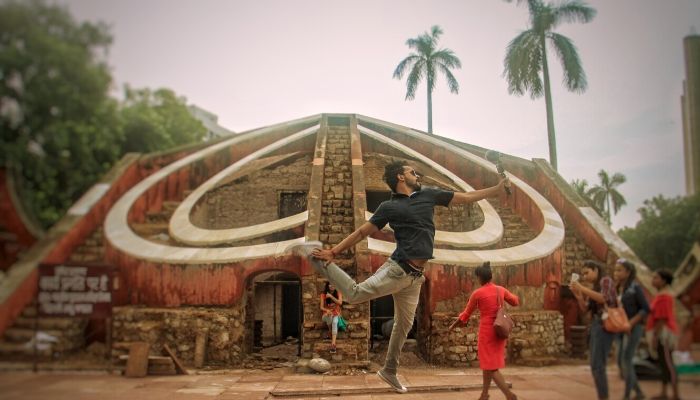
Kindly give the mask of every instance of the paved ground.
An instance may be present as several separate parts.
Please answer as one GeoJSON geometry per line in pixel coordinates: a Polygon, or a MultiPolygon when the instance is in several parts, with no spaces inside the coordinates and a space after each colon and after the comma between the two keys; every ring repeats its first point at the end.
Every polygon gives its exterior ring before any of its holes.
{"type": "MultiPolygon", "coordinates": [[[[95,399],[101,400],[118,399],[178,400],[223,399],[339,399],[362,400],[385,399],[417,400],[478,399],[479,390],[418,392],[411,393],[411,387],[418,388],[428,385],[442,386],[451,385],[467,387],[479,385],[481,380],[480,370],[474,369],[404,369],[400,376],[409,388],[409,394],[386,393],[386,386],[372,374],[349,376],[308,375],[294,374],[280,370],[267,371],[255,370],[234,370],[211,372],[205,374],[136,378],[126,378],[119,375],[102,372],[54,372],[0,371],[0,400],[32,399],[72,400],[95,399]],[[275,396],[271,393],[282,394],[285,390],[316,390],[313,395],[298,397],[275,396]],[[330,395],[332,391],[338,392],[361,390],[364,394],[348,395],[330,395]]],[[[567,400],[596,399],[595,392],[589,369],[586,365],[560,365],[547,367],[519,367],[507,368],[503,371],[520,400],[567,400]]],[[[684,382],[681,387],[681,398],[689,400],[700,400],[700,383],[684,382]]],[[[621,399],[623,386],[614,367],[608,369],[611,388],[611,399],[621,399]]],[[[648,396],[657,394],[660,383],[643,381],[642,386],[648,396]]],[[[498,390],[494,388],[491,392],[490,400],[500,400],[504,398],[498,390]]]]}

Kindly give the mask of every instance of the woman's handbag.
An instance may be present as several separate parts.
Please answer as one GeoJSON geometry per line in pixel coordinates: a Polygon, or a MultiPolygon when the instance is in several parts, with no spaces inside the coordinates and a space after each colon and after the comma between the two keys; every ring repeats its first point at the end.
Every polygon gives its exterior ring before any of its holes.
{"type": "Polygon", "coordinates": [[[342,331],[346,331],[347,327],[347,323],[342,316],[343,315],[339,315],[338,318],[338,329],[342,331]]]}
{"type": "Polygon", "coordinates": [[[503,300],[500,294],[500,289],[498,289],[498,308],[495,321],[493,325],[497,336],[503,339],[507,339],[512,331],[514,324],[512,319],[505,311],[503,304],[503,300]]]}
{"type": "Polygon", "coordinates": [[[631,325],[625,311],[623,307],[618,304],[618,307],[608,308],[606,303],[605,309],[607,316],[603,318],[603,326],[605,331],[613,333],[620,333],[627,332],[631,329],[631,325]]]}

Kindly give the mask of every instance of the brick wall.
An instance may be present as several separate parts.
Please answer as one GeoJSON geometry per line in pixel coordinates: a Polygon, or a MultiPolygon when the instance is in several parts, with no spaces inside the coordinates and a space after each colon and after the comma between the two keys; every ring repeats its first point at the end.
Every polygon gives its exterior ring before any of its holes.
{"type": "Polygon", "coordinates": [[[286,191],[308,192],[311,172],[311,155],[305,155],[290,163],[256,171],[219,188],[212,190],[204,196],[198,205],[194,207],[191,216],[193,224],[211,229],[218,229],[243,227],[276,220],[279,216],[279,197],[281,192],[286,191]]]}

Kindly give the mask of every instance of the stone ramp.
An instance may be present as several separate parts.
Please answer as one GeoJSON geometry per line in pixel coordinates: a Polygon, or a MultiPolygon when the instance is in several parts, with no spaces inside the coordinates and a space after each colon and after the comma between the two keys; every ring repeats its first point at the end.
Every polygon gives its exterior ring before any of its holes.
{"type": "MultiPolygon", "coordinates": [[[[366,375],[356,376],[320,376],[315,380],[319,380],[317,385],[309,385],[309,376],[285,376],[269,393],[275,398],[317,397],[366,395],[395,393],[396,392],[372,372],[366,375]]],[[[405,376],[399,373],[399,378],[407,388],[409,393],[451,392],[472,391],[480,391],[482,387],[482,375],[445,375],[405,376]]],[[[492,383],[492,390],[498,390],[496,386],[492,383]]],[[[511,383],[507,384],[512,387],[511,383]]]]}

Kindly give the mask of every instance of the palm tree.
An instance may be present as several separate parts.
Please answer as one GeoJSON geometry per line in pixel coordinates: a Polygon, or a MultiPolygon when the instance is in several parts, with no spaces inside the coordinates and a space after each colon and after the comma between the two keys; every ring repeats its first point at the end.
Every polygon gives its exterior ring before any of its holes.
{"type": "Polygon", "coordinates": [[[587,88],[587,80],[576,47],[570,39],[552,31],[563,22],[590,22],[597,12],[581,0],[565,0],[557,5],[550,3],[545,4],[540,0],[528,0],[531,28],[521,33],[509,43],[504,61],[504,74],[508,82],[508,90],[510,94],[522,95],[527,91],[533,99],[541,97],[544,91],[546,107],[550,163],[557,171],[557,157],[549,72],[546,43],[551,43],[563,67],[565,86],[571,91],[582,93],[587,88]]]}
{"type": "Polygon", "coordinates": [[[456,68],[461,68],[461,62],[451,49],[437,49],[438,40],[443,31],[439,26],[435,25],[431,29],[430,35],[426,32],[415,38],[408,39],[406,43],[409,48],[415,51],[399,63],[393,74],[394,78],[401,79],[408,70],[407,83],[407,89],[405,100],[414,100],[417,87],[425,76],[427,79],[428,119],[428,132],[432,134],[432,93],[435,87],[436,74],[439,70],[445,75],[450,91],[457,94],[459,89],[459,84],[450,70],[456,68]]]}
{"type": "Polygon", "coordinates": [[[588,188],[588,183],[586,179],[575,179],[570,182],[571,187],[575,190],[576,193],[580,195],[583,199],[588,200],[587,192],[588,188]]]}
{"type": "Polygon", "coordinates": [[[601,169],[598,174],[600,181],[600,185],[593,186],[587,193],[596,209],[602,211],[604,219],[611,225],[611,204],[613,213],[617,214],[620,209],[626,204],[626,200],[617,189],[621,185],[626,182],[626,177],[620,173],[615,173],[611,178],[606,171],[601,169]]]}

